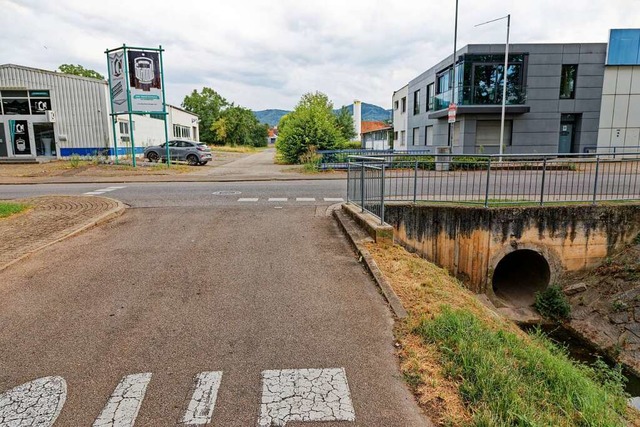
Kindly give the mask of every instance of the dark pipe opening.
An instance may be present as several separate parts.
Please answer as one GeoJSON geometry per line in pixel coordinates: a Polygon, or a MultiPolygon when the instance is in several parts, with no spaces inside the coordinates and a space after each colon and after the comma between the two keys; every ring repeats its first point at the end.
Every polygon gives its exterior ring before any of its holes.
{"type": "Polygon", "coordinates": [[[517,250],[506,255],[497,265],[494,271],[492,280],[493,290],[496,296],[516,306],[528,306],[533,304],[535,300],[535,293],[543,290],[547,288],[549,284],[551,274],[549,265],[546,259],[539,253],[533,250],[524,249],[522,250],[517,250]]]}

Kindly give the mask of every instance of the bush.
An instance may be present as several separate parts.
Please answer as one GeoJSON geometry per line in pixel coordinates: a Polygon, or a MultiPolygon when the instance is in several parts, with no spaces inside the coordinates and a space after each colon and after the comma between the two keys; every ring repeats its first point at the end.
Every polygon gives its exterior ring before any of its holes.
{"type": "Polygon", "coordinates": [[[454,157],[451,163],[451,170],[486,170],[488,165],[488,159],[483,157],[454,157]]]}
{"type": "Polygon", "coordinates": [[[73,154],[70,158],[70,166],[73,168],[75,168],[79,167],[81,159],[79,155],[75,154],[73,154]]]}
{"type": "Polygon", "coordinates": [[[560,286],[553,285],[541,292],[536,292],[534,307],[543,317],[555,320],[560,320],[568,318],[571,311],[571,307],[560,286]]]}
{"type": "Polygon", "coordinates": [[[345,141],[339,149],[354,150],[362,149],[362,142],[360,141],[345,141]]]}

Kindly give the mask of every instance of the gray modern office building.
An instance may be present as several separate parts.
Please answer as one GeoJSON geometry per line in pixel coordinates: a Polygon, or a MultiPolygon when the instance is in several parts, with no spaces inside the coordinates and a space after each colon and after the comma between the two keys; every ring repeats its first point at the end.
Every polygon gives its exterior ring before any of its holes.
{"type": "MultiPolygon", "coordinates": [[[[507,72],[506,115],[503,149],[504,153],[580,153],[595,150],[597,146],[607,43],[585,43],[581,44],[514,44],[510,46],[507,72]]],[[[457,108],[456,122],[451,128],[448,123],[447,108],[452,100],[452,55],[409,82],[408,89],[408,108],[407,141],[409,150],[433,150],[439,146],[451,146],[452,153],[498,153],[500,145],[502,83],[504,76],[504,44],[489,45],[467,45],[456,53],[455,93],[457,108]]]]}

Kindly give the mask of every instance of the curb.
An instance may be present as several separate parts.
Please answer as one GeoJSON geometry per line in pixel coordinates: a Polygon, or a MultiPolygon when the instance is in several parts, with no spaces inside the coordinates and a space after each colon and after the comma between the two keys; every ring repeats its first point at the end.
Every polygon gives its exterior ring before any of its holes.
{"type": "Polygon", "coordinates": [[[404,319],[409,316],[401,301],[376,263],[371,254],[361,243],[362,239],[357,239],[355,225],[349,223],[349,217],[339,209],[333,210],[333,215],[338,224],[355,250],[366,269],[371,276],[382,293],[394,314],[399,319],[404,319]]]}
{"type": "Polygon", "coordinates": [[[17,263],[29,257],[35,253],[40,251],[43,249],[81,233],[91,228],[98,226],[118,217],[123,214],[127,206],[123,203],[117,200],[105,197],[102,198],[116,202],[117,206],[89,221],[83,224],[78,228],[63,236],[53,241],[47,243],[39,247],[28,252],[4,265],[0,265],[0,272],[17,263]]]}
{"type": "Polygon", "coordinates": [[[254,182],[267,182],[290,181],[339,181],[346,180],[346,177],[308,178],[310,177],[270,177],[262,178],[258,177],[236,178],[205,179],[161,180],[132,180],[123,178],[119,179],[115,176],[114,179],[99,181],[88,180],[78,181],[71,181],[57,180],[33,182],[0,182],[0,186],[7,185],[36,185],[59,184],[107,184],[111,183],[122,184],[172,183],[215,183],[254,182]]]}

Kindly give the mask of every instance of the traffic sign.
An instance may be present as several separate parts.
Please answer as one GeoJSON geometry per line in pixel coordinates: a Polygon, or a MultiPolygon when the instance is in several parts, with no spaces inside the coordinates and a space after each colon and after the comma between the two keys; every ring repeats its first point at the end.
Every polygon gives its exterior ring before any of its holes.
{"type": "Polygon", "coordinates": [[[448,105],[448,123],[456,123],[457,105],[453,103],[452,103],[448,105]]]}

